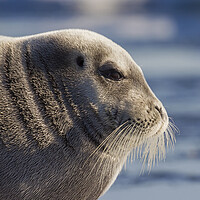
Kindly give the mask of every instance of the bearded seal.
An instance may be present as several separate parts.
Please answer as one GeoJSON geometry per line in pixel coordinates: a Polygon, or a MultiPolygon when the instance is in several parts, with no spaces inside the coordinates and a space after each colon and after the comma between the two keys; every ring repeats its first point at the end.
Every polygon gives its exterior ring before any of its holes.
{"type": "Polygon", "coordinates": [[[167,113],[161,102],[155,96],[148,85],[139,66],[135,63],[131,57],[124,49],[105,37],[93,32],[85,30],[70,29],[17,38],[0,37],[0,161],[0,199],[7,199],[11,200],[20,199],[26,200],[41,199],[96,200],[112,185],[121,170],[128,156],[134,150],[136,156],[142,151],[141,158],[152,166],[156,159],[161,159],[165,157],[165,145],[174,141],[174,137],[167,113]]]}

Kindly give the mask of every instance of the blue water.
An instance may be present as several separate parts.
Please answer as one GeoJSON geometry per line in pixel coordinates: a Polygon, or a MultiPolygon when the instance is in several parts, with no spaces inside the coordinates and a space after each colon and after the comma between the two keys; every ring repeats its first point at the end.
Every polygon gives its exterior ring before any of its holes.
{"type": "MultiPolygon", "coordinates": [[[[123,169],[116,181],[110,189],[100,200],[131,200],[135,199],[140,200],[167,200],[171,199],[192,200],[199,200],[200,192],[200,44],[200,40],[199,36],[200,30],[199,21],[200,13],[197,6],[195,12],[185,12],[182,6],[180,12],[177,12],[178,7],[175,5],[173,12],[169,13],[164,9],[155,13],[145,12],[132,12],[130,6],[127,6],[127,14],[113,15],[104,16],[100,15],[75,13],[57,17],[51,15],[51,13],[45,12],[45,16],[27,15],[13,13],[9,16],[5,10],[0,17],[0,35],[20,36],[60,29],[71,28],[84,28],[99,32],[112,39],[124,47],[141,67],[150,86],[156,95],[163,103],[169,115],[173,120],[178,128],[180,133],[176,135],[177,141],[174,150],[169,150],[165,161],[161,162],[151,170],[150,174],[146,173],[140,175],[141,167],[141,163],[137,160],[132,163],[127,164],[126,169],[123,169]]],[[[159,9],[162,6],[157,1],[159,9]]],[[[185,1],[177,1],[180,3],[185,1]]],[[[168,1],[165,1],[166,6],[168,1]]]]}

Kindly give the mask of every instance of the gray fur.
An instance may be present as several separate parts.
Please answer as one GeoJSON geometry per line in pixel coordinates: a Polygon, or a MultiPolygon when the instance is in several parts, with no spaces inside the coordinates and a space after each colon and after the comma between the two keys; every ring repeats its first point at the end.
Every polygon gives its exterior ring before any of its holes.
{"type": "Polygon", "coordinates": [[[110,40],[93,32],[81,30],[64,30],[32,36],[19,38],[0,37],[0,199],[14,200],[19,199],[27,200],[40,199],[95,200],[106,191],[113,182],[123,166],[129,151],[120,156],[108,152],[95,150],[113,131],[128,119],[135,121],[143,119],[142,123],[144,132],[148,136],[150,131],[143,120],[148,121],[155,118],[152,127],[164,120],[162,133],[164,132],[168,123],[167,115],[162,105],[154,95],[148,86],[139,68],[126,51],[110,40]],[[125,80],[116,82],[107,80],[98,73],[98,68],[109,61],[126,76],[125,80]],[[85,60],[82,68],[75,63],[78,56],[82,56],[85,60]],[[162,109],[163,118],[155,108],[155,105],[162,109]],[[95,156],[91,156],[93,152],[95,152],[95,156]],[[99,164],[99,158],[103,158],[99,164]]]}

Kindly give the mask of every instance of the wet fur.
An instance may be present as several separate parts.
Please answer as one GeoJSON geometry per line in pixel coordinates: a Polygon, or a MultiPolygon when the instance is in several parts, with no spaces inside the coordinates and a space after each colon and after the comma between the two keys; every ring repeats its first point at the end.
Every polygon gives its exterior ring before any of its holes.
{"type": "Polygon", "coordinates": [[[155,161],[165,158],[165,144],[175,142],[171,127],[161,133],[148,136],[150,129],[158,123],[157,119],[161,120],[157,111],[147,111],[144,117],[142,109],[148,102],[140,100],[150,96],[149,102],[158,101],[148,87],[141,73],[136,65],[125,51],[113,42],[97,34],[80,30],[67,30],[21,38],[0,37],[0,161],[0,199],[7,199],[11,200],[18,199],[42,199],[95,200],[105,192],[114,181],[130,153],[134,150],[134,156],[139,157],[150,166],[154,165],[155,161]],[[135,86],[134,93],[129,96],[127,92],[133,87],[125,82],[121,86],[122,95],[108,82],[106,86],[104,81],[93,69],[105,62],[104,58],[111,59],[114,64],[129,66],[134,73],[135,86]],[[76,58],[79,54],[85,58],[88,69],[84,71],[74,64],[76,58]]]}

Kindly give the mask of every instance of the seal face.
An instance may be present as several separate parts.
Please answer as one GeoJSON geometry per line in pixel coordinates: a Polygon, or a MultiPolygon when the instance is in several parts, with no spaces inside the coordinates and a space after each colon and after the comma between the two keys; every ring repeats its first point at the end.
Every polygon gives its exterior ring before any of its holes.
{"type": "Polygon", "coordinates": [[[161,159],[165,157],[165,144],[174,143],[173,126],[169,121],[165,108],[152,92],[145,80],[142,71],[125,50],[110,40],[96,33],[84,30],[62,30],[33,36],[18,38],[1,37],[0,42],[0,114],[0,188],[0,199],[69,199],[73,200],[82,199],[98,199],[113,183],[130,153],[134,150],[136,157],[138,152],[143,151],[141,158],[150,166],[154,165],[155,159],[161,159]]]}

